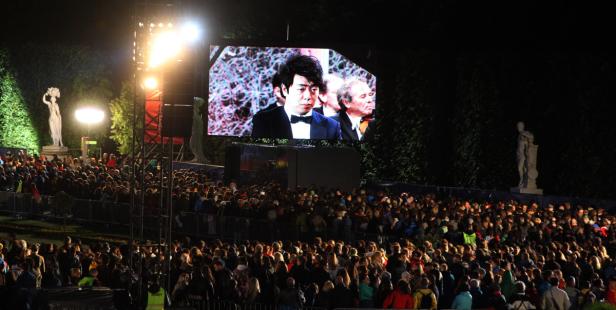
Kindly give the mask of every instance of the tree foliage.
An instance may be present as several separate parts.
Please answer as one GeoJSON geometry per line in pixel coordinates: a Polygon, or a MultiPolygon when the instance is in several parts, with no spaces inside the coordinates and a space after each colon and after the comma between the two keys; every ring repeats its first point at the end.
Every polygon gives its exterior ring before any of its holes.
{"type": "MultiPolygon", "coordinates": [[[[118,150],[120,154],[128,154],[132,151],[133,131],[133,119],[135,115],[133,107],[135,105],[134,88],[130,82],[124,82],[119,96],[111,100],[109,105],[111,126],[111,134],[110,138],[118,144],[118,150]]],[[[141,133],[143,126],[143,118],[144,108],[142,104],[136,104],[137,111],[136,132],[141,133]]],[[[141,140],[139,136],[136,140],[136,148],[138,151],[141,140]]]]}
{"type": "Polygon", "coordinates": [[[22,148],[27,150],[31,153],[39,153],[39,138],[33,126],[33,123],[21,92],[18,86],[10,67],[8,53],[4,50],[0,49],[0,146],[22,148]]]}

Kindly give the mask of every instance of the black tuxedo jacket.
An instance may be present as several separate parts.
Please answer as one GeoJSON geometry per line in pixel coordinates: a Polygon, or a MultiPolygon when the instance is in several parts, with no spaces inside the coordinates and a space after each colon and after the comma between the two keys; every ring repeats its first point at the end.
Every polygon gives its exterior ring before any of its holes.
{"type": "MultiPolygon", "coordinates": [[[[341,111],[338,115],[331,118],[339,122],[341,128],[342,140],[349,141],[358,141],[360,140],[356,131],[352,129],[352,124],[350,119],[346,113],[341,111]]],[[[370,122],[367,129],[362,138],[366,136],[366,133],[373,124],[370,122]]]]}
{"type": "MultiPolygon", "coordinates": [[[[281,138],[292,139],[293,137],[290,121],[283,107],[281,106],[270,110],[260,111],[253,116],[253,120],[252,138],[281,138]]],[[[340,124],[332,119],[324,116],[322,114],[312,111],[312,121],[310,125],[310,139],[320,139],[337,140],[341,139],[341,131],[340,124]]]]}

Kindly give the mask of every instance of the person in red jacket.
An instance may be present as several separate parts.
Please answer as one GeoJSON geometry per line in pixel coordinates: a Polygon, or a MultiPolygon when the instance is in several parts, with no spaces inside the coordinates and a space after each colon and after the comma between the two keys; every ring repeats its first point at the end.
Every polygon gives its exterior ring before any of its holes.
{"type": "Polygon", "coordinates": [[[609,280],[608,285],[608,287],[606,295],[606,299],[607,303],[614,305],[616,305],[616,276],[612,276],[609,280]]]}
{"type": "Polygon", "coordinates": [[[401,279],[398,283],[397,288],[387,296],[383,303],[383,308],[404,309],[412,309],[414,305],[414,302],[409,283],[401,279]]]}

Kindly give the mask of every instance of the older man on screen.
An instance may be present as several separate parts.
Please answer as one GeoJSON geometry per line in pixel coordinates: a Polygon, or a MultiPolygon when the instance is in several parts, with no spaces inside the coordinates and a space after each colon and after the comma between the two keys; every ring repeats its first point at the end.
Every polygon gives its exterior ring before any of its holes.
{"type": "Polygon", "coordinates": [[[301,55],[291,56],[279,70],[281,95],[285,98],[285,104],[270,110],[262,111],[253,116],[252,138],[322,139],[337,140],[341,138],[340,124],[332,119],[313,111],[320,89],[323,84],[321,67],[318,61],[313,57],[301,55]]]}
{"type": "Polygon", "coordinates": [[[375,107],[374,100],[374,95],[371,89],[365,81],[353,78],[346,81],[342,87],[338,91],[338,101],[343,108],[337,117],[333,118],[339,122],[341,127],[343,140],[354,141],[362,140],[365,135],[366,129],[375,107]]]}

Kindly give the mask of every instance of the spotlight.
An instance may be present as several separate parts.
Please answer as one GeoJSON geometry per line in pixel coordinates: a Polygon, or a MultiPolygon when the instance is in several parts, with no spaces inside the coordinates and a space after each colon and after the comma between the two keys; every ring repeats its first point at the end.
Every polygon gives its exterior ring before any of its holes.
{"type": "Polygon", "coordinates": [[[197,41],[201,38],[202,33],[202,29],[199,24],[193,21],[186,21],[182,26],[181,31],[181,35],[184,41],[191,43],[193,43],[197,41]]]}
{"type": "Polygon", "coordinates": [[[100,109],[92,107],[86,107],[75,110],[75,115],[76,119],[80,122],[88,125],[93,124],[99,123],[103,120],[105,115],[103,111],[100,109]]]}
{"type": "Polygon", "coordinates": [[[148,77],[144,79],[143,84],[144,88],[151,90],[153,90],[157,88],[158,86],[158,82],[156,78],[152,77],[148,77]]]}
{"type": "Polygon", "coordinates": [[[181,42],[175,32],[170,31],[166,32],[162,32],[155,36],[154,40],[151,46],[150,52],[149,67],[154,68],[160,66],[168,60],[178,55],[181,49],[181,42]]]}

